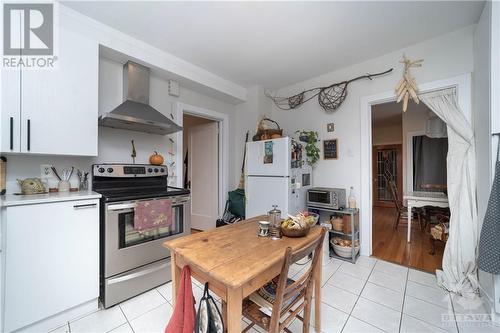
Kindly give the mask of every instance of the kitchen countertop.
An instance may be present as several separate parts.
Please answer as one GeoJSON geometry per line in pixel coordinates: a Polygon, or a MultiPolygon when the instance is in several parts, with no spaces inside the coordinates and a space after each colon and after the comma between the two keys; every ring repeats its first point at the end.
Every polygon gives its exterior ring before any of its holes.
{"type": "Polygon", "coordinates": [[[27,195],[23,195],[7,194],[0,197],[0,207],[16,206],[21,205],[35,204],[56,202],[71,201],[75,200],[98,199],[101,197],[101,194],[91,191],[80,191],[76,192],[58,192],[43,194],[27,195]]]}

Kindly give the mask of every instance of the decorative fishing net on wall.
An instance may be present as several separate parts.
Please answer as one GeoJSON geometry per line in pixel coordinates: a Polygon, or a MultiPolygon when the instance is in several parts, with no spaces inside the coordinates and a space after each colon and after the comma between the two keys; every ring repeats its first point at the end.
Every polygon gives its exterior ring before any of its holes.
{"type": "Polygon", "coordinates": [[[318,87],[309,89],[289,97],[283,97],[273,96],[269,93],[266,93],[266,96],[273,100],[273,101],[277,107],[283,110],[289,110],[297,108],[308,101],[316,97],[317,97],[319,105],[327,112],[330,113],[339,108],[346,98],[348,93],[347,89],[349,84],[352,82],[363,79],[372,79],[389,73],[393,71],[393,68],[383,72],[372,74],[368,74],[354,78],[350,80],[337,83],[324,87],[318,87]]]}

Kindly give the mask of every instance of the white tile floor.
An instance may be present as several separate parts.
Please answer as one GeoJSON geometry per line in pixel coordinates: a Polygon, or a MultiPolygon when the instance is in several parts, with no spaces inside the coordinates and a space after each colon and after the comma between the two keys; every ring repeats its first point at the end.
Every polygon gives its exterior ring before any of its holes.
{"type": "MultiPolygon", "coordinates": [[[[350,263],[333,259],[323,268],[322,307],[322,333],[351,332],[500,332],[500,328],[490,322],[480,299],[468,300],[449,294],[436,286],[434,275],[367,257],[360,257],[355,265],[350,263]]],[[[163,332],[172,312],[172,295],[170,282],[106,310],[100,310],[58,328],[54,332],[86,332],[90,333],[111,332],[115,333],[124,332],[146,333],[163,332]]],[[[201,284],[193,280],[193,291],[198,301],[203,293],[201,284]]],[[[302,323],[298,320],[294,320],[289,327],[292,332],[302,332],[302,323]]],[[[298,275],[307,266],[296,266],[291,269],[290,276],[298,275]]],[[[252,333],[261,332],[257,329],[251,329],[252,333]]]]}

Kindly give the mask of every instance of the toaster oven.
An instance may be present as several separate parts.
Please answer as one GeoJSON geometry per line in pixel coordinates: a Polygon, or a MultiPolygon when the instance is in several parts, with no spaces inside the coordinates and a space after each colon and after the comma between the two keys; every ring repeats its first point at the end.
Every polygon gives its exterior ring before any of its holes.
{"type": "Polygon", "coordinates": [[[332,209],[340,210],[346,208],[346,190],[337,188],[314,187],[308,190],[307,195],[307,205],[311,207],[327,208],[332,209]]]}

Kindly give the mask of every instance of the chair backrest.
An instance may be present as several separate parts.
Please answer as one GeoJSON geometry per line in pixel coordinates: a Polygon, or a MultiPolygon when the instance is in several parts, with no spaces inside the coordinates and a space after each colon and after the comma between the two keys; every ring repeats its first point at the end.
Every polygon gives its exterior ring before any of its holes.
{"type": "Polygon", "coordinates": [[[312,294],[314,278],[314,274],[317,270],[320,260],[321,250],[326,231],[326,228],[321,228],[320,234],[303,247],[293,252],[291,248],[286,249],[284,261],[277,286],[276,296],[272,311],[271,320],[269,328],[269,332],[279,332],[285,327],[304,309],[312,294]],[[287,286],[288,275],[290,266],[300,260],[310,255],[313,254],[311,265],[296,281],[287,286]],[[280,320],[285,314],[288,314],[281,323],[280,320]],[[292,307],[295,310],[291,311],[292,307]]]}
{"type": "Polygon", "coordinates": [[[388,180],[388,184],[389,190],[391,194],[392,199],[398,211],[402,211],[403,209],[402,203],[401,202],[399,198],[399,195],[396,183],[395,184],[394,180],[388,180]]]}

